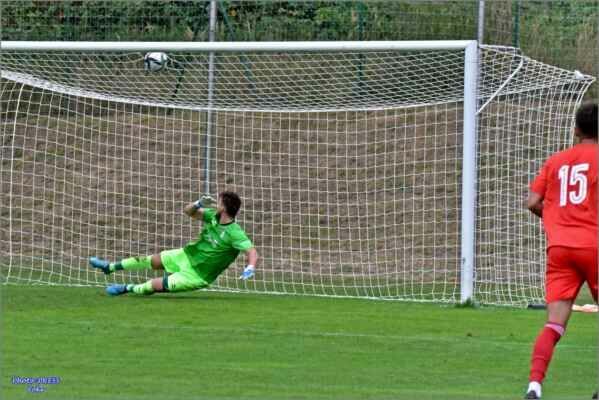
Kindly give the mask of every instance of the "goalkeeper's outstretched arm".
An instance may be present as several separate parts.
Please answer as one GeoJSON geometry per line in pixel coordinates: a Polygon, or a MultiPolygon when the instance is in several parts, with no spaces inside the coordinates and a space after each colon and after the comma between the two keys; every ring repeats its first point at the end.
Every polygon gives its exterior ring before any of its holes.
{"type": "Polygon", "coordinates": [[[198,201],[187,204],[184,209],[184,213],[192,218],[197,219],[202,219],[204,211],[204,208],[201,207],[201,202],[199,205],[198,201]]]}
{"type": "Polygon", "coordinates": [[[245,280],[252,278],[255,274],[255,267],[257,263],[258,259],[258,254],[255,248],[253,247],[246,251],[247,263],[245,268],[242,274],[239,278],[245,280]]]}
{"type": "Polygon", "coordinates": [[[185,214],[195,219],[202,219],[204,212],[205,208],[207,208],[214,204],[215,200],[211,196],[207,195],[203,195],[200,199],[194,202],[188,204],[184,209],[185,214]]]}
{"type": "Polygon", "coordinates": [[[247,263],[245,264],[256,266],[258,261],[258,254],[255,248],[254,247],[249,249],[246,251],[247,263]]]}

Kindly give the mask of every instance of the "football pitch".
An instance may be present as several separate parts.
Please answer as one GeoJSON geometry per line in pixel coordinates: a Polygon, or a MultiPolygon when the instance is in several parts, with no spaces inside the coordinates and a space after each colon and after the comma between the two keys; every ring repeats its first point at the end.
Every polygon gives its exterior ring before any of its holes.
{"type": "MultiPolygon", "coordinates": [[[[102,288],[85,288],[5,285],[2,289],[2,399],[164,399],[521,399],[526,385],[532,343],[544,320],[544,312],[509,308],[458,308],[448,305],[308,297],[202,292],[168,295],[107,297],[102,288]],[[43,385],[44,393],[29,393],[26,384],[13,384],[14,376],[25,377],[54,376],[60,379],[59,384],[43,385]]],[[[544,399],[590,399],[597,381],[597,315],[574,313],[565,337],[558,346],[544,386],[544,399]]]]}

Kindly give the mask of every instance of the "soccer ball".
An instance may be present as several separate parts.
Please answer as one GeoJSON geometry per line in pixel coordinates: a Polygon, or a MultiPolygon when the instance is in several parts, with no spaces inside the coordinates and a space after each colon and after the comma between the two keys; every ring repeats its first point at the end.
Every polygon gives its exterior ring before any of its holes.
{"type": "Polygon", "coordinates": [[[146,71],[155,72],[162,70],[166,67],[169,59],[166,53],[160,52],[150,52],[145,54],[144,59],[144,68],[146,71]]]}

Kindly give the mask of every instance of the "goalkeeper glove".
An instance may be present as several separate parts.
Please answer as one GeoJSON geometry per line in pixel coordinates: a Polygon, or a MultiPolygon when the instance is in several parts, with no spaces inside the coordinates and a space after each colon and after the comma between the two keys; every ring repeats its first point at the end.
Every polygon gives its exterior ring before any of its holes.
{"type": "Polygon", "coordinates": [[[255,274],[255,267],[252,265],[247,265],[244,270],[242,274],[239,278],[239,279],[246,280],[253,277],[255,274]]]}
{"type": "Polygon", "coordinates": [[[209,208],[217,202],[209,195],[204,195],[200,197],[200,199],[195,202],[194,203],[194,208],[197,210],[201,208],[209,208]]]}

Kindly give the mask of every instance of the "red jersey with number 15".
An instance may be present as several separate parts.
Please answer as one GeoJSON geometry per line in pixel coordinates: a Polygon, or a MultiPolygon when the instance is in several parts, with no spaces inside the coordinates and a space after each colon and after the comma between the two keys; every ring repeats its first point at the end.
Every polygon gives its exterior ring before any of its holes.
{"type": "Polygon", "coordinates": [[[543,213],[542,218],[547,240],[547,247],[560,246],[577,248],[588,247],[597,247],[598,242],[597,205],[597,160],[599,148],[597,144],[584,143],[576,145],[569,149],[556,153],[549,158],[542,167],[538,175],[530,185],[530,190],[543,197],[543,213]]]}

